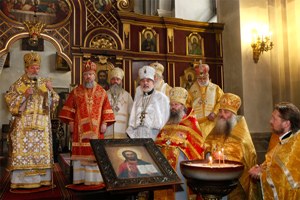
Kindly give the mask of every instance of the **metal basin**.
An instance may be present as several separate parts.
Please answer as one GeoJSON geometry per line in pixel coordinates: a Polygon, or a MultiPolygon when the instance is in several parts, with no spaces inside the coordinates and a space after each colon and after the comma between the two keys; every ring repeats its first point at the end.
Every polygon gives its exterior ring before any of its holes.
{"type": "Polygon", "coordinates": [[[180,168],[182,173],[186,179],[192,179],[206,181],[204,180],[211,181],[226,181],[231,180],[238,179],[243,172],[244,168],[243,164],[239,162],[231,161],[227,160],[226,159],[224,165],[223,163],[219,164],[219,162],[215,161],[211,164],[209,164],[207,160],[193,160],[189,161],[182,161],[180,164],[180,168]]]}
{"type": "Polygon", "coordinates": [[[219,161],[215,161],[211,164],[206,160],[192,160],[190,161],[181,161],[180,166],[181,172],[186,179],[187,179],[187,183],[192,190],[196,193],[202,195],[202,199],[207,200],[220,200],[224,196],[228,195],[230,192],[236,188],[238,183],[238,179],[241,175],[243,173],[244,167],[243,163],[233,161],[225,160],[223,164],[219,164],[219,161]]]}

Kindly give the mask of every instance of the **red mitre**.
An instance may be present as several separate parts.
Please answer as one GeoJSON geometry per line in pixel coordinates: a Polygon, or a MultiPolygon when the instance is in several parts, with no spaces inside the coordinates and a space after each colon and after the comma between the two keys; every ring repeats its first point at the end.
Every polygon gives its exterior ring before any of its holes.
{"type": "Polygon", "coordinates": [[[83,68],[83,72],[82,70],[83,74],[85,72],[92,71],[96,72],[97,67],[95,63],[89,60],[88,61],[84,63],[83,68]]]}

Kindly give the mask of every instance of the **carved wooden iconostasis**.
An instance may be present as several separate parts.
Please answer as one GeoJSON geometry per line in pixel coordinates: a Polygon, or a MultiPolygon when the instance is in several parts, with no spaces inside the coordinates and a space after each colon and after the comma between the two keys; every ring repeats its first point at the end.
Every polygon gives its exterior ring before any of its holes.
{"type": "MultiPolygon", "coordinates": [[[[69,0],[59,1],[41,0],[35,5],[29,5],[39,8],[27,18],[25,12],[18,10],[17,5],[10,5],[13,9],[7,9],[9,5],[1,4],[0,21],[1,26],[0,57],[9,51],[9,47],[17,40],[34,36],[35,26],[30,27],[23,22],[25,18],[32,21],[41,20],[45,25],[39,29],[39,38],[50,41],[55,47],[60,60],[63,59],[64,64],[56,69],[64,69],[68,65],[72,72],[72,84],[80,84],[82,79],[82,62],[89,59],[96,62],[100,70],[104,70],[106,72],[114,67],[120,67],[125,71],[124,86],[127,91],[134,95],[135,86],[134,82],[138,77],[138,69],[143,66],[158,61],[165,67],[164,78],[171,86],[184,86],[193,72],[192,65],[194,61],[201,61],[210,65],[210,77],[213,82],[223,87],[222,33],[224,24],[198,22],[173,18],[141,15],[133,12],[133,1],[127,0],[69,0]]],[[[102,73],[97,76],[97,80],[106,75],[102,73]]]]}

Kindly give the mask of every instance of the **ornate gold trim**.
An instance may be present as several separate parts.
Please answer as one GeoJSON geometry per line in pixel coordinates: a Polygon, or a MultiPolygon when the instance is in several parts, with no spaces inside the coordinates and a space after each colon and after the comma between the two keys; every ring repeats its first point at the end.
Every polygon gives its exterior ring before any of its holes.
{"type": "Polygon", "coordinates": [[[134,1],[132,0],[117,0],[117,8],[121,11],[126,11],[130,12],[133,11],[134,5],[134,1]]]}
{"type": "Polygon", "coordinates": [[[172,28],[167,28],[167,47],[168,53],[174,53],[174,29],[172,28]],[[172,51],[170,51],[170,42],[172,45],[172,51]]]}

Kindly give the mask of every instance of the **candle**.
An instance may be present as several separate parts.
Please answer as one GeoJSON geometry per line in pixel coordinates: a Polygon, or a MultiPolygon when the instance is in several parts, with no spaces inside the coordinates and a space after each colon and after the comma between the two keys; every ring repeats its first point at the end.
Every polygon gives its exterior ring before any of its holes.
{"type": "Polygon", "coordinates": [[[219,164],[221,164],[221,151],[218,151],[219,157],[219,164]]]}
{"type": "Polygon", "coordinates": [[[209,165],[211,166],[213,161],[212,160],[212,156],[209,156],[209,165]]]}
{"type": "Polygon", "coordinates": [[[222,150],[223,160],[223,164],[225,164],[225,157],[224,152],[224,148],[220,149],[222,150]]]}

